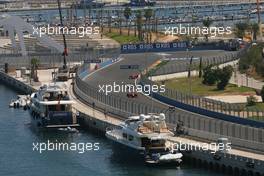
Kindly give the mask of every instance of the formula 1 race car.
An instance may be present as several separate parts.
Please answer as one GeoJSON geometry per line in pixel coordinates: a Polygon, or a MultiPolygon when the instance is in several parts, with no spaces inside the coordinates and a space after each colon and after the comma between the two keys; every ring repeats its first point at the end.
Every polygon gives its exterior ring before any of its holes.
{"type": "Polygon", "coordinates": [[[136,98],[138,96],[137,93],[133,92],[129,92],[128,94],[127,92],[127,97],[130,98],[136,98]]]}
{"type": "Polygon", "coordinates": [[[129,79],[137,79],[139,76],[139,74],[133,74],[129,76],[129,79]]]}

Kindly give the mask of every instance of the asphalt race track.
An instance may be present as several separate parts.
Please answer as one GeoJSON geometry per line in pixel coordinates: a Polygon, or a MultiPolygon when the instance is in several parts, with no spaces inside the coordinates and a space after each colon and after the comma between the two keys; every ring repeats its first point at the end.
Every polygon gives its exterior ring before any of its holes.
{"type": "MultiPolygon", "coordinates": [[[[120,69],[120,65],[140,65],[139,69],[142,70],[146,68],[154,63],[160,59],[164,58],[164,55],[166,55],[166,58],[178,58],[187,57],[186,51],[182,52],[170,52],[165,54],[163,53],[149,53],[131,54],[127,54],[121,55],[122,60],[118,62],[103,69],[99,70],[85,79],[86,82],[94,87],[97,87],[99,92],[99,85],[106,85],[108,84],[113,85],[113,81],[119,84],[127,84],[135,82],[129,79],[129,76],[136,73],[139,73],[139,70],[125,69],[120,69]]],[[[128,98],[126,93],[111,93],[116,95],[121,96],[125,99],[127,99],[145,104],[151,104],[155,107],[159,107],[166,108],[166,105],[156,101],[152,101],[151,98],[139,93],[136,98],[128,98]]],[[[211,57],[223,55],[229,52],[216,50],[214,51],[191,51],[187,54],[197,57],[211,57]]],[[[186,62],[184,61],[178,61],[180,62],[186,62]]]]}

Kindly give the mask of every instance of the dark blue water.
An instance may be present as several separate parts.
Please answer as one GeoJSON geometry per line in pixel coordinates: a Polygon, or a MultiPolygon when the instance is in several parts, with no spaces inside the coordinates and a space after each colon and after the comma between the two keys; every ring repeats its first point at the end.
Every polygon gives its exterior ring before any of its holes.
{"type": "Polygon", "coordinates": [[[218,175],[216,173],[197,168],[193,168],[184,164],[179,169],[173,168],[149,168],[137,160],[131,159],[131,156],[120,156],[120,153],[114,149],[114,147],[104,136],[95,134],[88,131],[82,131],[78,134],[65,134],[57,132],[37,131],[32,129],[29,124],[30,120],[30,117],[28,112],[21,109],[12,109],[8,108],[8,104],[11,99],[16,97],[16,92],[0,84],[0,176],[87,176],[135,176],[176,176],[174,175],[180,176],[184,175],[189,176],[202,175],[206,176],[213,175],[218,175]],[[96,151],[87,151],[81,154],[75,151],[47,151],[41,154],[37,151],[33,151],[33,147],[32,143],[41,142],[46,142],[47,140],[60,142],[91,143],[99,143],[100,150],[96,151]]]}

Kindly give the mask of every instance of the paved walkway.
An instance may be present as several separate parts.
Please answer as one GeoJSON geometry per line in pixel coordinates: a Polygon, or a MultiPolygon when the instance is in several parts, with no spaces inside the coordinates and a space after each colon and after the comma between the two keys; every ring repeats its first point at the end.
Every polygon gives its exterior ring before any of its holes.
{"type": "Polygon", "coordinates": [[[85,104],[76,97],[73,92],[73,88],[70,84],[71,79],[68,83],[69,87],[69,91],[68,91],[70,96],[75,102],[73,106],[74,109],[77,110],[82,113],[87,114],[87,115],[98,119],[112,124],[117,125],[121,123],[121,121],[120,120],[110,116],[111,115],[106,115],[102,112],[95,109],[85,104]]]}

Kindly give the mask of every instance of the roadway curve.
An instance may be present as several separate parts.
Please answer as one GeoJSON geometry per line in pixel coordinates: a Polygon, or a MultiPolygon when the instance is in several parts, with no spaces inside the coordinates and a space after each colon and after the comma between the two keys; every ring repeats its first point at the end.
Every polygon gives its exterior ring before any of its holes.
{"type": "MultiPolygon", "coordinates": [[[[122,60],[121,61],[107,67],[103,69],[99,70],[93,74],[85,78],[85,81],[89,84],[99,89],[99,85],[104,85],[111,84],[112,86],[113,82],[120,84],[124,84],[133,83],[133,80],[129,80],[129,75],[136,73],[139,73],[139,70],[121,70],[119,65],[133,65],[135,64],[140,65],[140,69],[142,70],[150,66],[157,61],[163,57],[160,53],[143,53],[139,54],[129,54],[121,55],[122,60]]],[[[144,104],[151,104],[155,107],[167,108],[168,106],[164,104],[157,101],[152,102],[151,98],[146,96],[142,94],[138,94],[138,98],[128,98],[126,93],[118,93],[118,96],[122,96],[122,98],[137,102],[144,104]]],[[[188,53],[195,57],[213,57],[226,54],[228,52],[222,51],[215,50],[217,51],[192,51],[188,53]]],[[[171,57],[172,58],[179,58],[186,57],[186,52],[181,51],[179,52],[168,52],[169,56],[167,58],[171,57]]],[[[117,94],[116,92],[111,94],[117,94]]]]}

